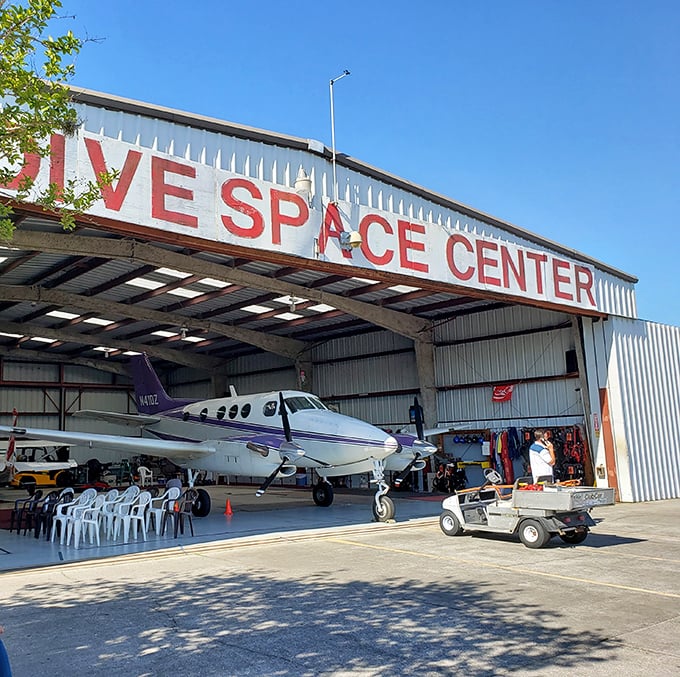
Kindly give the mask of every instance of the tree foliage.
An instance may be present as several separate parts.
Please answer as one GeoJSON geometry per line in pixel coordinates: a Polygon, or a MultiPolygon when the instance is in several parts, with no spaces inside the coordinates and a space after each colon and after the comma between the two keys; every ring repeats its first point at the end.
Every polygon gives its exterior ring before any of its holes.
{"type": "MultiPolygon", "coordinates": [[[[0,1],[0,160],[0,186],[5,186],[14,178],[21,167],[27,154],[36,154],[43,158],[50,154],[49,139],[53,131],[73,135],[78,127],[77,114],[71,103],[70,91],[66,84],[75,69],[73,61],[84,43],[69,31],[55,38],[47,31],[62,9],[61,0],[25,0],[18,2],[0,1]]],[[[80,185],[73,180],[61,189],[54,184],[36,194],[31,194],[31,201],[59,214],[64,227],[72,229],[77,214],[86,211],[100,196],[99,186],[112,182],[114,174],[106,174],[98,177],[97,182],[80,185]]],[[[14,229],[11,206],[3,199],[0,203],[0,239],[10,239],[14,229]]],[[[31,192],[32,180],[23,180],[14,199],[20,201],[26,200],[31,192]]]]}

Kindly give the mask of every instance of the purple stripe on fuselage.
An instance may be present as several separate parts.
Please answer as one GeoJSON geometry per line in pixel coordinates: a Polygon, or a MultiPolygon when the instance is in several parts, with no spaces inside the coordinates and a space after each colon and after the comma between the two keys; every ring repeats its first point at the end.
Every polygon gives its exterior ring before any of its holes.
{"type": "MultiPolygon", "coordinates": [[[[211,419],[202,421],[199,416],[191,416],[185,420],[185,412],[176,410],[157,414],[160,416],[176,420],[176,421],[209,426],[213,429],[224,431],[221,435],[211,437],[211,439],[223,439],[227,441],[238,441],[241,436],[244,442],[252,439],[253,435],[272,435],[279,438],[283,437],[283,430],[275,426],[269,426],[232,421],[211,419]]],[[[291,433],[294,439],[303,440],[316,440],[322,442],[335,442],[373,446],[383,448],[384,440],[374,440],[299,430],[291,429],[291,433]]],[[[165,439],[175,439],[179,441],[186,438],[168,435],[149,428],[146,429],[158,436],[163,435],[165,439]]],[[[202,441],[187,438],[186,441],[202,441]]]]}

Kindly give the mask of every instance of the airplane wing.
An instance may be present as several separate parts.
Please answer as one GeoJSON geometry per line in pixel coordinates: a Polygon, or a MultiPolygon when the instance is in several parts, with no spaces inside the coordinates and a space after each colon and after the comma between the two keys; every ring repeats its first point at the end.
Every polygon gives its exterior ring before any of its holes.
{"type": "Polygon", "coordinates": [[[105,422],[125,425],[137,427],[154,424],[160,422],[160,417],[148,415],[136,414],[128,414],[91,410],[79,410],[72,415],[75,417],[87,418],[105,422]]]}
{"type": "MultiPolygon", "coordinates": [[[[32,439],[28,440],[15,440],[15,449],[36,448],[62,446],[74,446],[71,444],[63,443],[59,443],[52,440],[42,439],[32,439]]],[[[8,448],[9,440],[0,440],[0,453],[6,452],[8,448]]]]}
{"type": "Polygon", "coordinates": [[[79,432],[0,426],[0,433],[4,433],[22,438],[50,440],[54,442],[84,446],[91,448],[99,448],[128,453],[138,453],[169,458],[191,459],[216,453],[216,446],[211,442],[186,442],[114,435],[79,432]]]}

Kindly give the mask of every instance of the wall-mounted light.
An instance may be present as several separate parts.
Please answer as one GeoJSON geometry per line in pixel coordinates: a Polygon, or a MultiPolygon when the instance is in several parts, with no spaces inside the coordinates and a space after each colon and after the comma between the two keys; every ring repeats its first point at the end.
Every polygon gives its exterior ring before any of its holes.
{"type": "Polygon", "coordinates": [[[340,235],[340,246],[344,249],[349,250],[357,248],[362,245],[362,238],[360,233],[356,231],[343,231],[340,235]]]}
{"type": "Polygon", "coordinates": [[[312,181],[306,173],[303,167],[300,166],[294,185],[294,189],[300,196],[304,198],[310,207],[312,203],[312,181]]]}

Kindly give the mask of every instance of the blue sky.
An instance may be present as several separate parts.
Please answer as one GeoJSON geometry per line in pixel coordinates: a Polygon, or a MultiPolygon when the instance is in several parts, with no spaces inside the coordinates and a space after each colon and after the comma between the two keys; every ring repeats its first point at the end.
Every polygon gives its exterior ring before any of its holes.
{"type": "Polygon", "coordinates": [[[335,85],[336,146],[339,151],[589,255],[639,278],[636,290],[640,318],[680,326],[680,241],[680,3],[675,0],[517,0],[346,1],[342,3],[202,0],[182,4],[152,0],[63,0],[63,13],[76,18],[63,20],[58,27],[103,40],[86,44],[78,58],[74,85],[331,144],[328,81],[349,68],[351,75],[335,85]]]}

